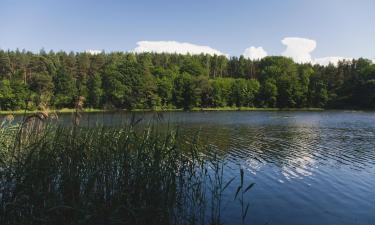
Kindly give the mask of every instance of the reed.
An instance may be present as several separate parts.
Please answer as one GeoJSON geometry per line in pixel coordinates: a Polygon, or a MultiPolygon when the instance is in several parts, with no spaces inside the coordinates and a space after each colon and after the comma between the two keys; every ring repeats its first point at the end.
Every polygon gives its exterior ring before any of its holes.
{"type": "Polygon", "coordinates": [[[10,120],[2,123],[0,129],[0,224],[8,225],[27,224],[130,224],[134,225],[171,224],[221,224],[221,209],[222,193],[234,179],[224,180],[223,173],[225,166],[218,156],[204,155],[202,149],[211,146],[201,145],[197,139],[187,140],[181,137],[177,129],[171,129],[167,132],[159,132],[154,123],[142,128],[137,128],[137,121],[132,121],[129,125],[115,128],[102,126],[87,128],[77,126],[76,120],[73,126],[60,126],[53,123],[30,123],[25,119],[24,123],[13,125],[10,120]]]}

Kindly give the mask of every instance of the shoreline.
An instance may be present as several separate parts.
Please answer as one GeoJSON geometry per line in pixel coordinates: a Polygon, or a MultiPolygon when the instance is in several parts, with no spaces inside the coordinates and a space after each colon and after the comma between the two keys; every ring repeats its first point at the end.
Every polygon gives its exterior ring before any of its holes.
{"type": "MultiPolygon", "coordinates": [[[[265,108],[243,107],[229,107],[207,108],[200,108],[196,107],[189,110],[177,109],[170,109],[166,108],[166,109],[161,108],[151,109],[135,109],[131,110],[121,109],[109,109],[111,110],[103,109],[94,109],[88,108],[81,111],[84,113],[94,113],[117,112],[208,112],[213,111],[211,112],[220,111],[321,111],[334,110],[336,109],[312,108],[265,108]]],[[[33,110],[29,111],[21,110],[16,110],[14,111],[0,111],[0,115],[4,116],[5,115],[14,115],[31,114],[40,112],[44,112],[41,110],[33,110]]],[[[73,113],[77,110],[73,109],[63,108],[65,109],[50,109],[49,112],[54,113],[62,113],[60,114],[69,113],[73,113]]],[[[356,111],[367,111],[365,110],[359,110],[343,109],[339,110],[356,111]]]]}
{"type": "MultiPolygon", "coordinates": [[[[333,111],[337,111],[360,112],[372,112],[375,110],[367,109],[336,109],[314,108],[266,108],[244,107],[227,107],[207,108],[203,108],[195,107],[189,110],[169,108],[142,109],[135,109],[131,110],[123,109],[99,109],[87,108],[80,112],[82,113],[95,113],[118,112],[122,113],[131,112],[204,112],[233,111],[274,111],[274,112],[278,111],[282,112],[283,111],[297,111],[295,112],[301,111],[312,112],[333,111]]],[[[0,110],[0,116],[11,115],[16,115],[31,114],[36,113],[43,112],[43,110],[32,110],[24,111],[26,110],[3,111],[0,110]]],[[[48,112],[51,113],[56,113],[60,114],[69,113],[74,113],[77,109],[64,108],[62,109],[49,109],[48,112]]]]}
{"type": "MultiPolygon", "coordinates": [[[[285,112],[289,111],[312,112],[335,111],[361,112],[371,112],[374,110],[368,109],[335,109],[313,108],[265,108],[243,107],[229,107],[207,108],[203,108],[195,107],[189,110],[178,109],[168,108],[142,109],[135,109],[131,110],[123,109],[97,109],[87,108],[80,112],[83,113],[98,113],[117,112],[121,113],[132,112],[214,112],[223,111],[221,112],[230,111],[244,111],[242,112],[251,111],[264,111],[285,112]]],[[[44,112],[41,110],[31,110],[27,111],[23,110],[7,111],[0,111],[0,116],[13,115],[33,114],[35,113],[44,112]]],[[[74,113],[77,109],[62,108],[64,109],[49,109],[48,112],[51,113],[63,114],[70,113],[74,113]]]]}

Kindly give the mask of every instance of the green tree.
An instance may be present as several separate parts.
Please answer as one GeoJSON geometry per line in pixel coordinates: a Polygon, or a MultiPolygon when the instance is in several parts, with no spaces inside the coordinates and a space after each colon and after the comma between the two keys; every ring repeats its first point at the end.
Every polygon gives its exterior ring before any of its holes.
{"type": "Polygon", "coordinates": [[[94,73],[93,75],[89,77],[87,85],[88,89],[88,95],[87,102],[88,106],[95,108],[99,108],[101,105],[102,95],[103,97],[102,83],[101,76],[98,74],[100,73],[94,73]]]}
{"type": "Polygon", "coordinates": [[[354,94],[354,99],[357,101],[354,103],[356,107],[361,108],[371,109],[375,109],[375,79],[370,79],[372,80],[368,80],[361,84],[359,86],[356,90],[354,94]]]}
{"type": "Polygon", "coordinates": [[[230,96],[232,84],[234,80],[235,79],[229,78],[219,78],[211,81],[212,93],[212,103],[214,107],[223,107],[228,105],[230,101],[230,96]]]}
{"type": "Polygon", "coordinates": [[[208,71],[196,57],[190,56],[188,54],[184,60],[180,70],[180,73],[187,73],[193,76],[200,76],[200,75],[204,76],[208,76],[208,71]]]}
{"type": "Polygon", "coordinates": [[[325,107],[328,100],[327,82],[323,79],[322,74],[318,71],[316,71],[311,77],[310,75],[309,84],[309,89],[308,98],[309,106],[312,107],[325,107]]]}
{"type": "Polygon", "coordinates": [[[79,96],[88,97],[88,89],[87,85],[89,77],[90,67],[90,59],[88,54],[86,53],[80,53],[82,54],[78,54],[75,58],[76,58],[75,63],[76,63],[75,67],[76,77],[75,75],[76,82],[75,86],[76,84],[77,95],[79,96]]]}
{"type": "Polygon", "coordinates": [[[162,107],[165,107],[172,103],[173,84],[173,80],[165,77],[157,79],[157,93],[160,98],[162,107]]]}
{"type": "Polygon", "coordinates": [[[26,109],[26,104],[29,99],[29,95],[31,94],[27,87],[22,80],[11,80],[11,85],[12,91],[14,94],[12,101],[13,103],[12,110],[26,109]]]}
{"type": "Polygon", "coordinates": [[[331,64],[327,66],[294,63],[292,59],[280,56],[272,56],[254,61],[241,57],[212,56],[207,54],[193,55],[145,53],[140,54],[117,52],[93,54],[85,53],[48,52],[41,50],[38,54],[26,51],[6,51],[0,50],[0,79],[2,83],[1,107],[11,109],[21,109],[26,107],[26,101],[30,109],[37,107],[42,103],[59,108],[64,107],[72,107],[76,96],[82,96],[87,97],[87,105],[91,107],[107,107],[131,109],[136,108],[153,108],[157,106],[191,109],[193,107],[220,107],[230,105],[235,106],[283,107],[368,108],[372,108],[372,90],[375,77],[375,64],[370,60],[361,58],[354,60],[344,60],[335,65],[331,64]]]}
{"type": "Polygon", "coordinates": [[[175,79],[174,86],[173,101],[177,108],[182,108],[185,110],[189,110],[198,105],[199,101],[199,94],[200,94],[195,87],[194,81],[192,76],[191,75],[187,73],[183,73],[175,79]]]}
{"type": "Polygon", "coordinates": [[[212,87],[210,82],[209,81],[208,77],[204,76],[199,76],[194,79],[195,93],[199,94],[200,95],[200,99],[198,101],[199,106],[205,108],[203,107],[208,107],[212,106],[213,102],[212,95],[212,87]]]}
{"type": "Polygon", "coordinates": [[[10,77],[11,72],[11,68],[10,59],[8,53],[4,52],[5,51],[0,50],[0,79],[4,79],[5,78],[9,79],[10,77]]]}
{"type": "Polygon", "coordinates": [[[250,106],[254,106],[255,102],[255,99],[259,91],[260,87],[260,85],[258,81],[253,79],[249,80],[241,79],[236,79],[233,84],[232,86],[231,93],[231,100],[230,104],[232,105],[236,105],[238,107],[245,106],[249,107],[250,106]]]}
{"type": "Polygon", "coordinates": [[[276,84],[276,80],[272,78],[268,78],[261,87],[259,99],[260,99],[260,105],[264,107],[272,107],[270,108],[276,107],[278,92],[278,88],[276,84]]]}
{"type": "Polygon", "coordinates": [[[106,107],[113,108],[111,107],[122,108],[125,106],[125,96],[131,94],[131,88],[123,83],[123,75],[118,71],[114,65],[111,65],[105,69],[103,79],[104,99],[106,107]]]}
{"type": "Polygon", "coordinates": [[[75,84],[75,82],[71,74],[68,73],[64,68],[60,68],[54,78],[54,104],[57,108],[68,107],[74,107],[74,100],[76,99],[77,95],[77,90],[75,84]]]}
{"type": "Polygon", "coordinates": [[[10,110],[14,109],[14,104],[13,100],[15,96],[11,87],[10,82],[9,80],[4,80],[0,81],[0,106],[1,110],[10,110]]]}
{"type": "Polygon", "coordinates": [[[41,73],[37,73],[33,75],[29,83],[30,89],[33,92],[37,94],[34,97],[33,102],[34,102],[37,107],[41,104],[49,105],[50,101],[53,96],[53,92],[54,86],[52,79],[52,78],[47,72],[43,72],[41,73]]]}

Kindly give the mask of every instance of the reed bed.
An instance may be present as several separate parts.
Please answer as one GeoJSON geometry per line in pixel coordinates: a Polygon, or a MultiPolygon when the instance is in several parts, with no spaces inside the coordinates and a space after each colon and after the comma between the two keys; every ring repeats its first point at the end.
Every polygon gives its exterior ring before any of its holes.
{"type": "MultiPolygon", "coordinates": [[[[155,123],[140,128],[133,122],[126,126],[114,127],[97,126],[89,128],[75,126],[62,126],[52,123],[44,122],[42,118],[35,118],[19,124],[12,124],[9,119],[1,124],[0,129],[0,223],[5,225],[96,224],[166,225],[221,224],[222,194],[234,179],[224,180],[223,172],[225,168],[224,162],[217,156],[201,154],[209,151],[210,146],[200,144],[196,137],[189,140],[180,137],[178,129],[171,129],[167,132],[159,132],[155,123]]],[[[241,176],[241,191],[245,188],[241,176]]]]}

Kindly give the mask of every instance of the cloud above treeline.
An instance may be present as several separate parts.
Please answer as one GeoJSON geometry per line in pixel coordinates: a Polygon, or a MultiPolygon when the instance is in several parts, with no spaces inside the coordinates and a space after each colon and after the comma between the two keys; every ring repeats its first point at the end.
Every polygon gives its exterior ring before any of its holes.
{"type": "MultiPolygon", "coordinates": [[[[280,41],[285,46],[285,50],[280,55],[291,58],[298,63],[310,63],[314,64],[327,65],[331,63],[335,65],[340,61],[345,60],[350,60],[353,58],[338,56],[330,56],[318,58],[313,58],[312,53],[317,48],[317,42],[311,39],[298,37],[286,37],[280,41]]],[[[200,54],[202,53],[212,55],[223,55],[229,58],[229,55],[209,46],[199,45],[185,42],[169,41],[139,41],[133,52],[138,53],[149,52],[162,53],[195,54],[200,54]]],[[[256,47],[252,46],[245,49],[243,53],[243,56],[252,60],[259,60],[269,55],[267,51],[261,46],[256,47]]],[[[87,50],[91,54],[97,54],[101,51],[93,50],[87,50]]]]}
{"type": "Polygon", "coordinates": [[[332,56],[317,58],[313,58],[311,54],[315,49],[317,45],[316,41],[311,39],[296,37],[286,37],[281,41],[286,47],[285,51],[281,54],[284,56],[292,58],[295,62],[302,63],[310,63],[314,64],[327,65],[330,63],[336,65],[337,65],[339,61],[346,60],[351,60],[352,58],[337,56],[332,56]]]}
{"type": "Polygon", "coordinates": [[[253,46],[249,48],[246,48],[243,54],[244,57],[253,60],[258,60],[263,58],[267,56],[268,55],[266,51],[262,48],[264,47],[255,47],[253,46]]]}
{"type": "Polygon", "coordinates": [[[227,56],[227,54],[226,54],[208,46],[205,46],[193,44],[185,42],[169,41],[139,41],[138,43],[137,41],[137,46],[133,51],[137,53],[147,52],[162,53],[166,53],[189,54],[200,54],[202,53],[212,55],[223,55],[227,56]]]}
{"type": "Polygon", "coordinates": [[[292,58],[295,62],[301,63],[305,63],[312,62],[312,58],[311,53],[316,47],[316,41],[314,40],[304,38],[292,37],[285,37],[281,42],[282,44],[286,46],[286,48],[282,54],[284,56],[292,58]]]}
{"type": "Polygon", "coordinates": [[[92,55],[97,55],[103,52],[103,50],[89,49],[84,52],[92,55]]]}
{"type": "MultiPolygon", "coordinates": [[[[353,58],[337,56],[331,56],[318,58],[314,58],[311,53],[316,49],[317,45],[316,41],[311,39],[298,37],[286,37],[280,41],[286,48],[280,55],[291,58],[298,63],[308,63],[324,65],[325,66],[330,64],[337,65],[339,61],[348,60],[352,60],[353,58]]],[[[267,56],[267,52],[261,47],[256,47],[252,46],[252,47],[246,49],[244,53],[243,52],[244,57],[254,60],[255,59],[259,59],[263,58],[267,56]]]]}
{"type": "Polygon", "coordinates": [[[344,57],[335,56],[331,56],[329,57],[315,58],[313,62],[315,64],[325,65],[324,66],[331,64],[330,63],[334,65],[337,65],[339,61],[347,60],[351,60],[354,58],[344,57]]]}

